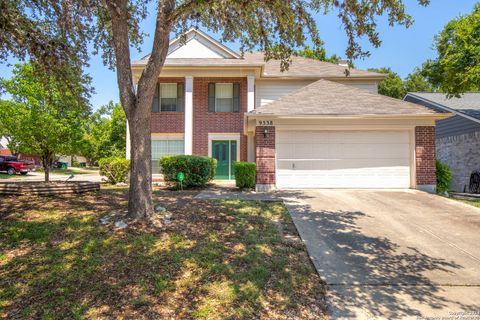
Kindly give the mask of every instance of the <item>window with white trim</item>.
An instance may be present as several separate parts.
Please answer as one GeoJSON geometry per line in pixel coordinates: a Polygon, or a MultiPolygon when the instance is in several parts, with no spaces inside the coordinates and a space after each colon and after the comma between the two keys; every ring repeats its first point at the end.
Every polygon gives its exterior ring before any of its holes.
{"type": "Polygon", "coordinates": [[[215,83],[215,112],[233,112],[233,83],[215,83]]]}
{"type": "Polygon", "coordinates": [[[177,111],[177,83],[161,83],[160,86],[160,111],[164,112],[171,111],[177,111]]]}
{"type": "Polygon", "coordinates": [[[184,154],[184,140],[177,139],[177,140],[164,139],[162,140],[152,140],[151,143],[152,165],[152,171],[156,174],[160,173],[160,169],[159,162],[160,158],[164,156],[180,154],[184,154]]]}

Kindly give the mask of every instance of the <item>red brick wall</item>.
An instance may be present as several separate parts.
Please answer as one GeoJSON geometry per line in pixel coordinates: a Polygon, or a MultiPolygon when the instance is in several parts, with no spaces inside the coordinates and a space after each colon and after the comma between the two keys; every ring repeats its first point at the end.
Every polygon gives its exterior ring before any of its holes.
{"type": "Polygon", "coordinates": [[[247,77],[231,78],[220,78],[216,77],[208,78],[204,77],[200,78],[193,78],[193,154],[208,156],[208,133],[240,133],[241,140],[240,143],[240,161],[246,161],[247,157],[247,138],[243,133],[243,127],[244,113],[247,112],[247,77]],[[208,112],[208,83],[212,82],[240,83],[240,112],[208,112]]]}
{"type": "Polygon", "coordinates": [[[436,185],[435,150],[435,127],[431,126],[419,126],[415,128],[415,144],[416,166],[416,179],[417,185],[436,185]]]}
{"type": "MultiPolygon", "coordinates": [[[[184,120],[185,116],[184,112],[151,112],[151,133],[184,133],[184,120]]],[[[179,77],[181,78],[159,78],[159,83],[184,83],[186,79],[179,77]]]]}
{"type": "Polygon", "coordinates": [[[255,140],[256,150],[255,150],[257,170],[256,181],[257,184],[275,184],[275,127],[271,126],[257,126],[255,133],[255,140]],[[265,138],[264,132],[265,128],[268,132],[265,138]]]}

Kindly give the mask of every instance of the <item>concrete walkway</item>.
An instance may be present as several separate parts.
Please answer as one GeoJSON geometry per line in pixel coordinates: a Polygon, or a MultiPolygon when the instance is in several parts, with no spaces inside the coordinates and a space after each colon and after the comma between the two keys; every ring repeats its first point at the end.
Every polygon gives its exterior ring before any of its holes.
{"type": "Polygon", "coordinates": [[[452,200],[412,190],[401,191],[333,190],[295,191],[284,196],[286,205],[319,274],[328,284],[328,302],[332,318],[376,319],[380,318],[391,319],[408,318],[419,319],[438,316],[447,319],[480,319],[480,209],[452,200]]]}

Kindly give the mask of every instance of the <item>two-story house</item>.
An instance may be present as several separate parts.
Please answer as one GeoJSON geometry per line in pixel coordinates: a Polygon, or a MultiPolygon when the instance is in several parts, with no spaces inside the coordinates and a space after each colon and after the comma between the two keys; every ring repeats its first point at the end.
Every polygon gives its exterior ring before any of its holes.
{"type": "MultiPolygon", "coordinates": [[[[345,66],[294,56],[288,71],[281,72],[279,61],[265,61],[262,53],[246,53],[242,56],[198,30],[192,29],[186,33],[186,44],[179,39],[172,40],[164,67],[159,78],[151,113],[152,163],[154,174],[158,172],[158,159],[164,155],[187,154],[210,156],[218,160],[216,179],[233,179],[232,164],[236,161],[252,161],[257,163],[257,190],[269,190],[275,188],[419,188],[435,190],[435,121],[450,116],[418,105],[377,94],[377,84],[385,75],[351,68],[347,77],[345,66]]],[[[132,63],[134,78],[138,79],[149,56],[132,63]]],[[[127,145],[127,156],[134,146],[127,145]]]]}

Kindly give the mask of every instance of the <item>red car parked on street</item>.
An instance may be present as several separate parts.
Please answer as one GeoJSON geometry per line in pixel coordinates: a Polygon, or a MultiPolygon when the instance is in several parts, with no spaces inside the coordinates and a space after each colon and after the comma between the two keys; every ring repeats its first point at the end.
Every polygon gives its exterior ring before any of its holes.
{"type": "Polygon", "coordinates": [[[25,175],[30,171],[34,169],[34,163],[31,161],[21,160],[23,161],[17,160],[16,156],[0,156],[0,171],[6,171],[8,175],[12,175],[18,173],[25,175]]]}

